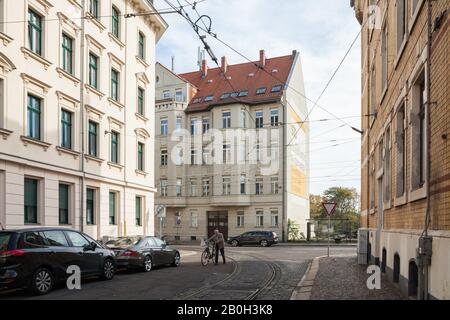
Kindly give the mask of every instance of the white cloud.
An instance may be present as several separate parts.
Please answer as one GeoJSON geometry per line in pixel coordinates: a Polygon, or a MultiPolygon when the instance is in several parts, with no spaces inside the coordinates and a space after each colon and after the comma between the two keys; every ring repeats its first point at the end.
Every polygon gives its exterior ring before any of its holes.
{"type": "MultiPolygon", "coordinates": [[[[349,5],[349,1],[323,0],[285,0],[281,1],[263,0],[207,0],[196,5],[198,12],[212,17],[212,29],[220,38],[251,59],[257,60],[259,49],[265,49],[268,57],[290,54],[296,48],[301,53],[306,89],[306,95],[313,100],[317,98],[358,32],[359,26],[349,5]]],[[[341,121],[311,123],[312,137],[311,150],[319,150],[311,154],[311,193],[320,193],[330,186],[341,185],[360,189],[359,180],[347,181],[353,179],[359,179],[360,172],[357,161],[346,163],[341,162],[360,159],[360,135],[347,127],[341,128],[342,122],[341,121]],[[326,149],[326,147],[340,142],[315,144],[322,141],[353,138],[353,142],[326,149]],[[333,161],[337,163],[320,165],[320,163],[333,161]],[[328,180],[339,180],[329,181],[321,176],[334,176],[328,180]]],[[[359,39],[355,46],[327,91],[318,104],[340,117],[360,116],[360,44],[359,39]]],[[[176,72],[188,72],[196,69],[197,49],[201,44],[196,35],[184,19],[176,14],[164,16],[170,26],[157,47],[157,60],[170,67],[172,54],[176,57],[175,62],[176,72]]],[[[241,63],[245,60],[209,36],[207,40],[218,58],[226,54],[230,63],[241,63]]],[[[332,117],[319,108],[314,108],[310,121],[332,117]]],[[[357,118],[345,119],[352,125],[359,128],[361,120],[357,118]]],[[[167,8],[167,4],[162,0],[156,2],[157,8],[167,8]]],[[[192,9],[185,8],[192,18],[198,18],[192,9]]],[[[180,0],[183,5],[185,0],[180,0]]],[[[175,0],[170,1],[175,4],[175,0]]]]}

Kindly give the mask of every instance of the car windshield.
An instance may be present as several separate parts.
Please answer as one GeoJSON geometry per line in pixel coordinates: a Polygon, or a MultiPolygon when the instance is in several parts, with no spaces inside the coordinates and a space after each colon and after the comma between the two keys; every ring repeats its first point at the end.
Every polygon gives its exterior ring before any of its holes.
{"type": "Polygon", "coordinates": [[[124,248],[128,247],[133,246],[140,242],[141,238],[120,238],[122,239],[115,240],[111,240],[106,243],[106,246],[111,247],[119,247],[124,248]]]}
{"type": "Polygon", "coordinates": [[[8,250],[8,246],[11,235],[11,233],[1,232],[0,235],[0,252],[2,251],[6,251],[8,250]]]}

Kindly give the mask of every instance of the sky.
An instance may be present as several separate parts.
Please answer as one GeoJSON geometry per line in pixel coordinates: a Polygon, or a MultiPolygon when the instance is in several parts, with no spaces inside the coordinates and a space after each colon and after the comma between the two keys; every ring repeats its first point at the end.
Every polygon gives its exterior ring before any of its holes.
{"type": "MultiPolygon", "coordinates": [[[[221,39],[246,56],[254,60],[259,60],[259,49],[265,49],[267,58],[292,54],[292,50],[298,50],[301,57],[305,82],[305,95],[313,101],[317,99],[358,33],[360,28],[348,0],[207,0],[197,4],[197,9],[200,14],[210,16],[212,20],[212,30],[221,39]]],[[[361,85],[360,66],[360,40],[358,40],[325,93],[310,115],[311,126],[310,151],[310,194],[321,194],[330,187],[340,186],[360,189],[360,149],[361,135],[339,121],[317,121],[334,118],[319,107],[324,108],[357,128],[361,127],[360,92],[361,85]]],[[[197,56],[198,48],[201,44],[197,36],[187,22],[179,14],[169,14],[163,16],[170,26],[157,45],[157,60],[166,66],[171,67],[172,56],[175,56],[175,72],[182,73],[197,70],[197,56]]],[[[230,64],[248,62],[243,58],[209,36],[207,40],[220,62],[220,57],[226,56],[230,64]]],[[[169,6],[163,0],[154,0],[157,9],[165,9],[169,6]]],[[[187,6],[186,11],[193,19],[198,17],[196,12],[187,6]]],[[[315,104],[307,102],[310,110],[315,104]]],[[[186,5],[186,0],[179,0],[182,5],[186,5]]],[[[174,4],[178,4],[176,0],[169,0],[174,4]]]]}

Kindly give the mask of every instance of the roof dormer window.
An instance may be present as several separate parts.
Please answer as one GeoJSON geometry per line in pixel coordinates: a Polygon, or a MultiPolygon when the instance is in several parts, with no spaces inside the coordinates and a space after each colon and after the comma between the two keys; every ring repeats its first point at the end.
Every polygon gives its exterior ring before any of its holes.
{"type": "Polygon", "coordinates": [[[274,85],[271,91],[273,93],[280,92],[282,88],[282,85],[276,85],[275,87],[274,85]]]}
{"type": "Polygon", "coordinates": [[[245,90],[240,92],[239,93],[239,97],[247,97],[249,92],[247,91],[249,90],[245,90]]]}
{"type": "Polygon", "coordinates": [[[195,98],[192,103],[194,104],[199,103],[203,100],[202,99],[201,97],[199,98],[195,98]]]}
{"type": "Polygon", "coordinates": [[[230,93],[224,93],[221,97],[220,99],[222,100],[226,99],[230,97],[230,93]]]}
{"type": "Polygon", "coordinates": [[[258,88],[256,92],[257,95],[265,94],[267,90],[267,88],[265,87],[261,88],[258,88]]]}
{"type": "Polygon", "coordinates": [[[205,97],[204,102],[210,102],[214,100],[214,96],[212,95],[205,97]]]}

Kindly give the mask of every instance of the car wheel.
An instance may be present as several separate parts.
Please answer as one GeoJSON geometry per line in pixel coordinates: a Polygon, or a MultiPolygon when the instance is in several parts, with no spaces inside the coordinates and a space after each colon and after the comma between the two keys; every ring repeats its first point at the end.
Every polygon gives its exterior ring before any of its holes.
{"type": "Polygon", "coordinates": [[[147,255],[144,260],[144,271],[146,272],[150,272],[152,270],[153,264],[152,259],[150,255],[147,255]]]}
{"type": "Polygon", "coordinates": [[[180,255],[178,252],[175,255],[174,260],[172,264],[173,267],[179,267],[180,265],[180,260],[181,262],[180,255]]]}
{"type": "Polygon", "coordinates": [[[239,242],[237,240],[233,240],[231,243],[233,247],[238,247],[239,246],[239,242]]]}
{"type": "Polygon", "coordinates": [[[102,279],[105,280],[111,280],[114,278],[116,270],[114,263],[111,259],[106,259],[103,265],[102,275],[102,279]]]}
{"type": "Polygon", "coordinates": [[[38,268],[32,276],[30,288],[31,293],[35,294],[36,295],[44,295],[48,293],[52,290],[54,283],[54,281],[52,273],[49,269],[45,268],[38,268]]]}
{"type": "Polygon", "coordinates": [[[261,240],[260,245],[263,247],[268,247],[268,241],[266,240],[261,240]]]}

